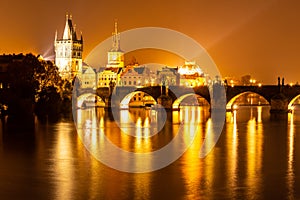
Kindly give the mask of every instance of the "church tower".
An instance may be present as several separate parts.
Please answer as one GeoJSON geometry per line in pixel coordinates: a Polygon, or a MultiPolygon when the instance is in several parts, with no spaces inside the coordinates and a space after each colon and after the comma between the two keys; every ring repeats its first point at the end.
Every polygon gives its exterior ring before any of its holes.
{"type": "Polygon", "coordinates": [[[58,39],[57,36],[57,30],[56,32],[54,44],[55,54],[55,62],[56,66],[58,66],[60,74],[63,78],[71,80],[72,79],[77,75],[81,75],[82,69],[82,59],[83,45],[83,41],[82,34],[79,40],[77,37],[76,28],[77,27],[73,26],[72,20],[72,16],[70,15],[71,16],[66,15],[66,22],[64,30],[62,39],[58,39]]]}
{"type": "Polygon", "coordinates": [[[115,29],[113,33],[112,34],[112,47],[110,51],[108,53],[108,57],[107,68],[120,68],[124,67],[124,54],[122,50],[120,48],[120,34],[118,31],[117,22],[115,22],[115,29]]]}

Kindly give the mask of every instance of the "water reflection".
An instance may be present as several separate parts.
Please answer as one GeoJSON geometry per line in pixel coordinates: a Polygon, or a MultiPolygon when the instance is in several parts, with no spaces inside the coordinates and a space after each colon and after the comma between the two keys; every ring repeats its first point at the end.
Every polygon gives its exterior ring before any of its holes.
{"type": "MultiPolygon", "coordinates": [[[[246,183],[249,188],[251,188],[248,193],[249,197],[252,194],[257,194],[261,192],[260,190],[261,188],[260,184],[261,184],[260,176],[257,176],[257,173],[261,173],[262,167],[262,163],[263,141],[263,129],[261,121],[260,123],[259,123],[256,117],[253,116],[254,109],[251,109],[251,113],[250,118],[247,124],[247,137],[246,135],[247,141],[247,183],[246,183]]],[[[256,116],[261,116],[261,113],[256,116]]]]}
{"type": "MultiPolygon", "coordinates": [[[[226,127],[226,147],[228,152],[227,157],[228,155],[228,162],[227,166],[228,174],[227,179],[228,183],[226,184],[232,188],[236,188],[238,183],[238,172],[237,174],[238,166],[238,153],[239,141],[238,137],[239,137],[238,133],[237,122],[237,110],[232,111],[234,112],[228,112],[226,113],[226,117],[227,121],[231,124],[227,129],[226,127]]],[[[234,191],[232,194],[233,197],[237,197],[234,191]]]]}
{"type": "MultiPolygon", "coordinates": [[[[181,110],[176,114],[174,114],[178,112],[173,112],[173,116],[180,118],[179,122],[184,119],[184,122],[194,122],[190,126],[186,126],[185,131],[186,135],[185,139],[187,143],[191,139],[189,133],[191,128],[196,128],[193,126],[198,125],[196,136],[192,144],[186,152],[181,159],[181,162],[183,166],[181,169],[181,173],[183,174],[183,178],[185,187],[186,195],[185,199],[197,199],[204,194],[198,189],[202,187],[202,181],[204,178],[204,173],[213,174],[213,171],[208,172],[207,170],[199,160],[199,152],[206,136],[207,128],[206,128],[209,121],[209,112],[208,108],[204,107],[195,107],[191,108],[187,107],[181,107],[181,110]],[[191,110],[193,114],[190,114],[191,110]]],[[[177,118],[175,118],[174,121],[177,122],[177,118]]],[[[211,167],[210,170],[214,170],[211,167]]]]}
{"type": "MultiPolygon", "coordinates": [[[[298,147],[300,143],[299,132],[299,112],[289,113],[286,121],[276,121],[270,120],[269,107],[265,106],[251,107],[240,106],[236,111],[226,113],[226,121],[224,130],[215,148],[202,160],[198,156],[204,139],[211,140],[207,132],[213,124],[208,108],[202,107],[183,107],[178,111],[167,113],[166,124],[160,132],[150,137],[136,137],[129,134],[124,134],[113,119],[110,111],[103,109],[97,109],[77,110],[77,125],[87,133],[77,135],[72,121],[60,121],[56,123],[42,124],[36,121],[36,131],[33,142],[22,134],[2,134],[0,157],[0,193],[1,199],[134,199],[278,199],[299,199],[300,194],[298,190],[300,178],[299,155],[298,147]],[[82,140],[90,141],[87,145],[101,151],[104,145],[105,136],[115,145],[130,152],[150,152],[161,148],[170,142],[176,135],[182,124],[184,132],[182,143],[188,143],[192,138],[190,131],[198,125],[195,139],[187,151],[177,161],[162,169],[154,172],[137,174],[120,172],[110,168],[95,159],[85,148],[82,140]]],[[[122,111],[118,116],[124,128],[128,128],[128,117],[134,121],[134,125],[128,129],[137,135],[141,134],[147,135],[155,121],[159,121],[159,113],[148,110],[139,109],[122,111]]],[[[136,162],[150,166],[154,160],[137,158],[136,162]]],[[[118,160],[119,165],[129,165],[129,159],[118,160]]],[[[107,156],[115,158],[113,154],[107,156]]]]}
{"type": "Polygon", "coordinates": [[[68,135],[71,131],[71,128],[69,128],[69,124],[61,123],[57,125],[57,128],[58,134],[56,146],[54,148],[55,152],[53,154],[55,159],[53,172],[56,174],[55,177],[55,183],[57,183],[56,188],[56,196],[60,197],[65,196],[72,197],[73,195],[74,187],[74,183],[71,179],[75,176],[74,169],[75,171],[72,160],[74,150],[71,144],[73,143],[69,140],[72,138],[66,136],[67,133],[68,135]]]}
{"type": "Polygon", "coordinates": [[[289,127],[287,140],[288,152],[287,171],[286,175],[287,174],[286,178],[287,178],[288,196],[290,199],[293,198],[294,190],[295,175],[294,168],[294,142],[295,138],[294,117],[294,113],[289,113],[288,115],[289,123],[289,127]]]}

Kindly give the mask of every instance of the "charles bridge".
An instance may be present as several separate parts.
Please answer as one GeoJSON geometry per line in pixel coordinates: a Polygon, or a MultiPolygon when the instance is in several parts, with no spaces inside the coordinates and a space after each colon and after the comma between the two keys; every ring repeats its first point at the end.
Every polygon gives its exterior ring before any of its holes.
{"type": "MultiPolygon", "coordinates": [[[[122,108],[128,108],[129,100],[137,93],[143,92],[153,97],[156,102],[168,109],[179,109],[179,105],[184,98],[194,95],[198,95],[207,100],[207,102],[211,104],[211,96],[214,95],[214,87],[201,86],[199,87],[189,88],[181,86],[171,86],[167,87],[161,86],[137,87],[119,86],[109,88],[109,87],[98,88],[97,90],[89,89],[77,89],[76,92],[77,99],[82,102],[85,97],[92,96],[99,101],[103,101],[107,107],[115,106],[122,108]]],[[[233,102],[239,97],[248,93],[254,93],[263,97],[271,106],[271,112],[288,112],[292,108],[291,106],[300,95],[300,86],[278,85],[265,85],[261,86],[222,86],[226,94],[226,109],[232,109],[233,102]]],[[[220,95],[220,97],[216,96],[212,99],[225,98],[225,95],[220,95]]]]}

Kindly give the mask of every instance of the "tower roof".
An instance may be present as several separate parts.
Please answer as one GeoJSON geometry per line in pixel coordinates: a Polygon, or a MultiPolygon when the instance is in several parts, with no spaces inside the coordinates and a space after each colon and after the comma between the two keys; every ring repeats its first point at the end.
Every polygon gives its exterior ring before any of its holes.
{"type": "Polygon", "coordinates": [[[66,18],[66,22],[64,31],[63,35],[63,39],[66,40],[77,40],[76,28],[77,27],[73,26],[72,19],[72,15],[69,16],[67,13],[66,18]]]}

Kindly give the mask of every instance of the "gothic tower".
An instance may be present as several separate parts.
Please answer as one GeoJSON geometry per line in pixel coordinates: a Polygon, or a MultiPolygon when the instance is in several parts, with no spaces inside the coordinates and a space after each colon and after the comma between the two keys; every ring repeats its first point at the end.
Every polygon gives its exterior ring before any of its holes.
{"type": "Polygon", "coordinates": [[[60,73],[63,78],[71,80],[72,79],[77,75],[81,75],[82,69],[82,58],[83,46],[83,42],[82,33],[80,39],[77,38],[76,28],[77,27],[73,26],[72,20],[72,16],[70,15],[71,16],[66,15],[66,22],[62,39],[58,39],[57,36],[57,30],[56,32],[54,44],[55,54],[55,63],[57,67],[58,65],[59,71],[60,73]]]}
{"type": "Polygon", "coordinates": [[[116,67],[120,68],[124,67],[124,54],[122,50],[120,48],[120,34],[118,31],[117,22],[115,22],[115,29],[113,33],[112,34],[112,47],[110,51],[108,53],[108,57],[107,68],[114,67],[112,68],[116,67]]]}

